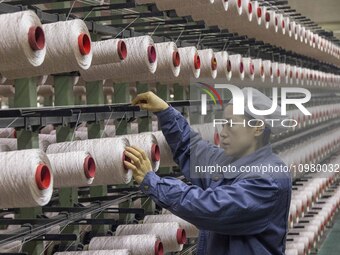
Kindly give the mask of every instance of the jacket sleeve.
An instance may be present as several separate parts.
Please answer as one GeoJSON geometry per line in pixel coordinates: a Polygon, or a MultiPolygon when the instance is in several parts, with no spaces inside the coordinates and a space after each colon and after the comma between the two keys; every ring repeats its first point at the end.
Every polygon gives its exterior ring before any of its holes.
{"type": "Polygon", "coordinates": [[[277,205],[278,191],[278,186],[276,181],[270,177],[262,178],[242,179],[231,185],[222,185],[214,189],[208,188],[206,190],[194,185],[190,186],[175,178],[161,178],[153,172],[148,172],[140,186],[141,190],[152,198],[157,204],[196,226],[200,229],[211,231],[226,235],[253,235],[263,232],[267,227],[273,211],[277,205]]]}
{"type": "Polygon", "coordinates": [[[204,188],[208,187],[211,180],[210,176],[201,173],[198,175],[190,176],[190,170],[197,166],[206,166],[218,164],[225,165],[230,161],[230,157],[225,154],[224,150],[202,139],[200,135],[191,128],[184,116],[178,111],[170,105],[167,109],[154,114],[158,117],[159,124],[163,134],[173,154],[173,159],[179,166],[184,176],[194,184],[204,188]]]}

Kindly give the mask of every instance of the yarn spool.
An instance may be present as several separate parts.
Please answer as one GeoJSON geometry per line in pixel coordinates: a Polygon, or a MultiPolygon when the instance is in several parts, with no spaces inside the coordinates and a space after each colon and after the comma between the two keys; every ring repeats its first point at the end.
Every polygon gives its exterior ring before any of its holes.
{"type": "Polygon", "coordinates": [[[229,7],[228,11],[232,12],[235,11],[239,14],[237,15],[242,15],[243,10],[242,5],[242,0],[231,0],[227,1],[229,2],[229,7]]]}
{"type": "Polygon", "coordinates": [[[199,233],[199,230],[192,224],[186,221],[175,215],[171,214],[164,214],[162,215],[149,215],[145,216],[144,221],[144,223],[157,223],[172,222],[176,222],[180,224],[180,226],[185,230],[187,238],[197,238],[199,233]]]}
{"type": "Polygon", "coordinates": [[[211,78],[215,79],[217,75],[217,71],[218,65],[217,60],[214,53],[212,49],[206,49],[204,50],[199,50],[198,53],[200,57],[201,62],[200,75],[201,78],[211,78]]]}
{"type": "Polygon", "coordinates": [[[51,124],[49,124],[47,125],[40,130],[40,133],[43,134],[50,134],[53,129],[54,131],[54,126],[51,124]]]}
{"type": "Polygon", "coordinates": [[[108,39],[110,40],[97,41],[92,43],[92,48],[93,54],[92,65],[100,65],[104,64],[117,63],[126,59],[128,54],[128,51],[127,46],[123,40],[119,39],[108,39]]]}
{"type": "Polygon", "coordinates": [[[47,149],[50,144],[53,144],[57,142],[56,139],[56,135],[46,134],[39,134],[39,147],[42,151],[46,152],[47,149]]]}
{"type": "Polygon", "coordinates": [[[50,163],[45,153],[44,153],[39,150],[20,150],[20,151],[0,153],[0,161],[2,164],[2,170],[0,173],[0,186],[2,190],[0,193],[0,202],[1,208],[9,208],[32,207],[47,205],[52,195],[53,187],[53,180],[50,163]]]}
{"type": "Polygon", "coordinates": [[[1,73],[8,78],[20,78],[51,74],[62,73],[82,70],[90,67],[92,59],[91,40],[90,34],[84,21],[79,19],[72,20],[64,21],[42,25],[46,35],[46,42],[47,48],[45,60],[39,67],[33,68],[19,69],[1,73]]]}
{"type": "Polygon", "coordinates": [[[226,78],[229,80],[230,80],[232,76],[231,63],[229,59],[228,53],[225,51],[221,51],[223,52],[219,52],[215,53],[215,56],[218,64],[217,69],[217,78],[226,78]]]}
{"type": "Polygon", "coordinates": [[[0,128],[0,138],[16,138],[16,130],[13,128],[0,128]]]}
{"type": "Polygon", "coordinates": [[[243,58],[244,67],[245,75],[248,78],[252,81],[254,80],[255,74],[255,69],[254,64],[251,58],[243,58]]]}
{"type": "Polygon", "coordinates": [[[145,151],[151,163],[153,172],[154,171],[158,171],[160,165],[161,155],[160,149],[156,138],[152,133],[147,132],[143,133],[142,133],[130,135],[125,135],[124,137],[128,139],[131,146],[135,146],[145,151]]]}
{"type": "Polygon", "coordinates": [[[254,74],[256,79],[261,81],[262,82],[266,81],[265,80],[265,70],[264,65],[262,61],[262,59],[255,59],[253,60],[254,68],[254,74]]]}
{"type": "Polygon", "coordinates": [[[17,149],[17,139],[15,138],[0,138],[0,143],[1,145],[5,145],[9,147],[8,148],[12,151],[18,150],[17,149]]]}
{"type": "Polygon", "coordinates": [[[163,244],[159,238],[159,237],[155,235],[146,234],[144,235],[129,235],[123,236],[101,237],[95,237],[91,239],[89,246],[89,250],[102,250],[123,249],[128,249],[131,253],[131,255],[163,255],[164,253],[163,248],[163,244]]]}
{"type": "Polygon", "coordinates": [[[132,176],[132,171],[127,169],[123,163],[123,160],[128,160],[128,158],[124,155],[125,147],[130,145],[128,140],[124,137],[114,138],[92,139],[81,141],[68,142],[53,144],[48,147],[47,152],[49,154],[70,152],[73,151],[87,151],[91,154],[95,161],[96,167],[96,177],[92,184],[93,185],[116,184],[130,183],[132,176]]]}
{"type": "Polygon", "coordinates": [[[53,173],[54,179],[54,188],[75,187],[80,187],[89,185],[92,183],[95,176],[96,169],[96,165],[94,160],[92,156],[88,152],[82,151],[77,151],[73,152],[61,153],[52,154],[48,154],[53,173]]]}
{"type": "Polygon", "coordinates": [[[230,55],[229,58],[231,63],[231,67],[232,73],[233,78],[238,78],[242,80],[244,80],[245,75],[244,70],[244,65],[242,56],[240,54],[236,54],[234,55],[230,55]]]}
{"type": "Polygon", "coordinates": [[[255,18],[258,25],[260,26],[262,23],[262,17],[263,17],[265,13],[263,9],[260,5],[258,1],[253,1],[252,4],[254,6],[252,6],[254,18],[255,18]]]}
{"type": "Polygon", "coordinates": [[[87,140],[88,138],[88,132],[86,131],[80,131],[76,130],[74,133],[74,140],[87,140]]]}
{"type": "Polygon", "coordinates": [[[180,72],[181,58],[176,45],[174,42],[167,42],[163,43],[159,43],[155,44],[155,48],[157,53],[157,69],[154,74],[150,73],[142,73],[131,78],[126,80],[128,82],[137,82],[135,81],[142,82],[155,83],[165,81],[178,76],[180,72]]]}
{"type": "Polygon", "coordinates": [[[166,140],[166,139],[161,131],[156,131],[158,132],[154,132],[153,134],[156,138],[159,148],[161,154],[160,167],[167,167],[176,166],[176,164],[173,159],[173,155],[171,149],[168,144],[166,140]]]}
{"type": "Polygon", "coordinates": [[[0,15],[0,31],[6,32],[6,36],[2,36],[0,39],[1,50],[0,55],[0,72],[11,70],[20,70],[26,68],[40,66],[43,62],[46,54],[45,39],[45,35],[40,21],[36,14],[32,11],[24,11],[0,15]]]}
{"type": "Polygon", "coordinates": [[[9,146],[2,144],[0,144],[0,152],[4,152],[11,151],[9,147],[9,146]]]}
{"type": "Polygon", "coordinates": [[[281,73],[279,67],[279,63],[277,62],[272,62],[272,69],[274,78],[274,82],[278,83],[279,85],[281,82],[281,73]]]}
{"type": "Polygon", "coordinates": [[[63,252],[59,252],[53,254],[55,255],[132,255],[132,254],[129,250],[125,249],[120,249],[122,250],[111,250],[93,251],[79,251],[63,252]]]}
{"type": "Polygon", "coordinates": [[[265,76],[269,78],[272,83],[274,79],[274,77],[273,70],[271,61],[269,60],[265,60],[264,62],[263,60],[263,64],[265,75],[265,76]]]}
{"type": "Polygon", "coordinates": [[[190,78],[199,78],[200,76],[201,60],[198,52],[196,48],[197,47],[185,47],[183,48],[179,48],[178,51],[181,57],[181,71],[177,79],[179,82],[185,85],[189,85],[190,81],[190,78]]]}
{"type": "Polygon", "coordinates": [[[186,242],[186,234],[185,230],[181,228],[179,224],[175,222],[171,222],[169,223],[153,223],[139,224],[119,225],[116,230],[116,236],[128,235],[145,234],[149,234],[158,235],[162,241],[165,252],[175,252],[183,250],[183,246],[186,242]]]}
{"type": "Polygon", "coordinates": [[[103,65],[98,65],[92,66],[87,70],[80,70],[81,76],[85,81],[89,81],[104,80],[114,78],[116,82],[118,80],[133,79],[133,77],[137,76],[144,73],[148,73],[155,74],[157,67],[157,55],[153,40],[150,36],[143,36],[139,37],[129,38],[124,40],[129,50],[129,53],[125,60],[119,63],[114,63],[103,65]]]}
{"type": "Polygon", "coordinates": [[[248,21],[251,22],[253,18],[253,2],[252,4],[251,0],[242,0],[242,14],[243,12],[246,16],[247,14],[248,21]]]}
{"type": "Polygon", "coordinates": [[[0,96],[5,97],[13,97],[15,94],[15,87],[11,85],[0,85],[0,96]]]}

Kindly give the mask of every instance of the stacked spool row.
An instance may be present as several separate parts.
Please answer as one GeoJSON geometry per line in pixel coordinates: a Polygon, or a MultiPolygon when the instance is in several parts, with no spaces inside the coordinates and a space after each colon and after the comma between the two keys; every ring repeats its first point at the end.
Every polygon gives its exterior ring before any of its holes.
{"type": "Polygon", "coordinates": [[[190,0],[183,1],[177,0],[172,1],[160,0],[137,0],[137,3],[143,4],[148,3],[155,3],[158,9],[162,11],[169,10],[175,10],[178,16],[192,16],[193,20],[197,21],[204,20],[208,26],[217,26],[221,29],[228,29],[228,31],[233,32],[263,41],[290,50],[301,49],[299,53],[314,57],[320,56],[326,61],[338,65],[340,62],[340,50],[339,46],[319,35],[291,18],[287,15],[274,10],[269,10],[267,6],[261,6],[261,2],[248,0],[213,0],[215,1],[205,0],[196,1],[190,0]]]}

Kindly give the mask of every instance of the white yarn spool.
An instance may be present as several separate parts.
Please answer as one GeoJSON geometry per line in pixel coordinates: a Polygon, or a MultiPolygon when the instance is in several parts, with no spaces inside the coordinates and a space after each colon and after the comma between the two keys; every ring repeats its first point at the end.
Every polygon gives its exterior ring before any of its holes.
{"type": "Polygon", "coordinates": [[[50,163],[45,153],[34,149],[32,150],[23,150],[12,152],[6,152],[0,153],[0,161],[2,165],[2,168],[0,172],[0,185],[1,189],[0,196],[0,204],[1,208],[10,208],[29,207],[42,206],[47,204],[52,196],[53,186],[53,180],[50,163]]]}
{"type": "Polygon", "coordinates": [[[288,75],[286,67],[286,64],[284,63],[279,63],[279,66],[278,67],[280,71],[280,78],[282,81],[286,81],[288,75]]]}
{"type": "Polygon", "coordinates": [[[11,151],[9,147],[9,146],[2,144],[0,144],[0,152],[4,152],[11,151]]]}
{"type": "Polygon", "coordinates": [[[264,70],[265,72],[265,76],[269,78],[272,83],[274,78],[272,66],[272,64],[270,60],[267,60],[263,61],[264,70]]]}
{"type": "Polygon", "coordinates": [[[255,72],[254,68],[255,70],[254,64],[251,58],[243,58],[243,59],[245,74],[251,81],[253,81],[255,76],[255,72]]]}
{"type": "Polygon", "coordinates": [[[154,74],[150,73],[144,73],[134,76],[133,79],[128,79],[125,81],[132,81],[147,82],[151,83],[156,82],[154,83],[165,81],[174,77],[178,77],[180,71],[181,59],[176,44],[173,42],[166,42],[160,43],[155,44],[155,48],[157,53],[157,60],[158,58],[157,69],[154,74]]]}
{"type": "Polygon", "coordinates": [[[160,167],[167,167],[176,166],[176,164],[173,159],[173,155],[172,154],[171,149],[168,144],[162,132],[160,131],[156,132],[155,132],[152,134],[156,137],[159,148],[161,154],[160,167]]]}
{"type": "Polygon", "coordinates": [[[93,58],[92,61],[91,65],[100,65],[104,64],[117,63],[126,59],[128,52],[128,50],[126,45],[124,41],[120,39],[108,39],[110,40],[97,41],[92,43],[93,58]]]}
{"type": "Polygon", "coordinates": [[[265,12],[263,12],[263,8],[260,5],[258,1],[254,1],[252,2],[253,6],[252,7],[254,15],[256,19],[258,25],[261,25],[262,23],[262,19],[265,12]]]}
{"type": "Polygon", "coordinates": [[[244,72],[244,65],[242,56],[240,54],[237,54],[233,55],[229,55],[229,58],[231,62],[231,68],[233,75],[232,73],[233,78],[239,77],[241,80],[244,80],[245,73],[244,72]]]}
{"type": "Polygon", "coordinates": [[[246,15],[247,15],[248,21],[251,22],[253,18],[253,5],[251,1],[252,0],[242,0],[242,10],[243,8],[242,12],[246,15]]]}
{"type": "Polygon", "coordinates": [[[255,77],[260,79],[261,82],[264,82],[265,80],[265,71],[264,66],[262,60],[263,59],[253,59],[255,60],[251,60],[253,61],[254,69],[254,73],[255,77]]]}
{"type": "Polygon", "coordinates": [[[5,97],[13,97],[15,94],[15,87],[12,85],[0,85],[0,96],[5,97]]]}
{"type": "Polygon", "coordinates": [[[201,70],[200,77],[203,78],[211,78],[215,79],[217,75],[217,71],[218,65],[215,55],[212,49],[206,49],[204,50],[199,50],[198,53],[200,57],[201,63],[201,70]]]}
{"type": "Polygon", "coordinates": [[[89,32],[84,21],[79,19],[73,19],[75,20],[64,21],[42,25],[46,35],[46,42],[47,50],[45,60],[39,67],[33,68],[29,68],[22,70],[16,70],[5,72],[2,74],[8,78],[20,78],[51,74],[78,71],[82,69],[87,69],[90,67],[92,59],[91,40],[89,32]]]}
{"type": "Polygon", "coordinates": [[[16,138],[16,130],[13,128],[0,128],[0,138],[16,138]]]}
{"type": "Polygon", "coordinates": [[[137,75],[144,73],[155,73],[157,68],[157,55],[153,40],[150,36],[140,36],[142,37],[137,37],[125,39],[125,42],[129,51],[127,58],[123,61],[119,63],[115,63],[103,65],[96,65],[91,67],[87,70],[80,70],[82,78],[86,81],[92,81],[109,79],[113,78],[116,80],[123,80],[128,78],[130,79],[137,75]]]}
{"type": "Polygon", "coordinates": [[[122,249],[128,249],[131,253],[131,255],[163,255],[163,245],[161,241],[158,236],[149,234],[143,235],[130,235],[122,236],[100,237],[95,237],[91,239],[89,246],[89,250],[101,250],[122,249]]]}
{"type": "Polygon", "coordinates": [[[49,134],[54,130],[54,126],[51,124],[49,124],[47,125],[40,130],[40,133],[43,134],[49,134]]]}
{"type": "Polygon", "coordinates": [[[125,249],[120,249],[122,250],[114,250],[90,251],[80,251],[62,252],[57,252],[53,254],[55,255],[132,255],[132,254],[129,250],[125,249]]]}
{"type": "Polygon", "coordinates": [[[217,78],[226,78],[229,80],[230,80],[232,76],[231,63],[229,59],[228,53],[225,51],[221,51],[223,52],[219,52],[215,53],[215,56],[218,64],[217,67],[217,78]]]}
{"type": "Polygon", "coordinates": [[[116,136],[116,126],[114,125],[105,125],[104,132],[106,137],[112,137],[116,136]]]}
{"type": "Polygon", "coordinates": [[[186,243],[186,234],[185,230],[181,228],[179,224],[175,222],[168,223],[153,223],[139,224],[119,225],[116,230],[116,236],[128,235],[141,234],[149,234],[158,235],[162,241],[165,252],[172,252],[181,251],[183,248],[183,244],[186,243]]]}
{"type": "Polygon", "coordinates": [[[279,85],[281,82],[281,73],[279,67],[279,63],[277,62],[272,62],[272,68],[274,79],[274,81],[278,83],[279,85]]]}
{"type": "Polygon", "coordinates": [[[165,214],[161,215],[149,215],[145,216],[143,223],[157,223],[172,222],[176,222],[180,224],[180,226],[185,230],[187,238],[197,238],[199,233],[199,230],[192,224],[186,221],[175,215],[171,214],[165,214]]]}
{"type": "Polygon", "coordinates": [[[190,78],[199,78],[200,74],[201,62],[199,54],[196,48],[197,47],[186,47],[182,48],[179,48],[178,51],[180,55],[181,59],[181,71],[177,79],[181,82],[186,82],[188,83],[184,85],[189,85],[189,82],[190,78]]]}
{"type": "Polygon", "coordinates": [[[82,151],[73,151],[75,152],[60,153],[52,154],[48,154],[53,173],[54,179],[54,188],[73,187],[80,187],[89,185],[92,183],[95,176],[96,168],[95,162],[92,156],[88,152],[82,151]]]}
{"type": "Polygon", "coordinates": [[[285,254],[286,255],[299,255],[298,250],[296,249],[286,249],[285,254]]]}
{"type": "Polygon", "coordinates": [[[96,167],[96,177],[92,184],[93,185],[115,184],[130,183],[132,176],[132,171],[126,169],[123,163],[123,159],[128,160],[124,153],[125,147],[130,145],[128,140],[123,137],[115,138],[92,139],[81,141],[68,142],[53,144],[48,147],[47,152],[48,154],[57,153],[62,153],[74,151],[87,151],[91,154],[95,161],[96,167]]]}
{"type": "Polygon", "coordinates": [[[242,5],[242,0],[228,0],[229,4],[228,12],[229,11],[233,12],[235,11],[239,14],[237,15],[242,15],[243,10],[242,5]]]}
{"type": "Polygon", "coordinates": [[[11,151],[13,151],[17,150],[17,139],[15,138],[0,138],[0,144],[8,146],[11,151]]]}
{"type": "Polygon", "coordinates": [[[26,68],[40,66],[44,60],[46,52],[44,31],[40,21],[36,14],[32,11],[22,11],[24,12],[19,12],[0,15],[0,31],[3,31],[7,35],[0,38],[0,46],[1,50],[0,55],[0,71],[15,70],[20,70],[26,68]]]}
{"type": "Polygon", "coordinates": [[[56,139],[56,135],[46,134],[39,134],[39,147],[42,151],[46,152],[47,149],[49,145],[57,142],[56,139]]]}
{"type": "Polygon", "coordinates": [[[123,136],[128,139],[131,146],[135,146],[145,151],[152,165],[152,170],[156,172],[159,169],[161,157],[161,154],[156,137],[151,133],[147,132],[143,133],[128,135],[123,136]]]}

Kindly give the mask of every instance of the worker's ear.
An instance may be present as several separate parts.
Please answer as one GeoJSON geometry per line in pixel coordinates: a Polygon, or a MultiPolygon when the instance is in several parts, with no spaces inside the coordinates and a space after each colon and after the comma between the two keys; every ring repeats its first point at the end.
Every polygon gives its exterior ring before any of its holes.
{"type": "Polygon", "coordinates": [[[254,135],[257,137],[261,136],[264,132],[265,128],[265,125],[261,126],[262,123],[259,121],[257,121],[255,126],[257,126],[253,128],[256,130],[254,131],[254,135]]]}

